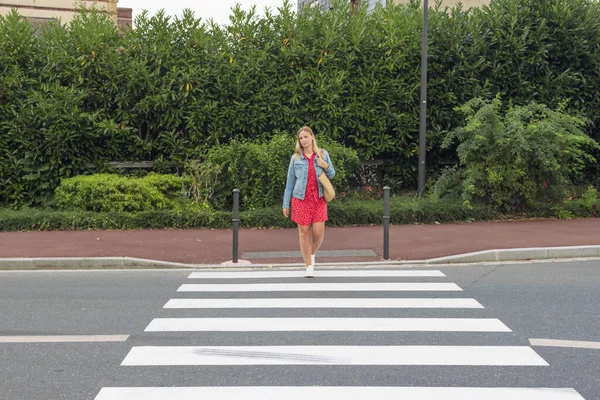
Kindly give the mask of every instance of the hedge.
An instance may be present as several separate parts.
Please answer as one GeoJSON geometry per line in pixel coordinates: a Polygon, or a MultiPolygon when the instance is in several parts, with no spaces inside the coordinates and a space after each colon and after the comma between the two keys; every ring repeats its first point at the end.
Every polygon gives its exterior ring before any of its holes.
{"type": "MultiPolygon", "coordinates": [[[[212,212],[203,210],[147,211],[137,213],[60,211],[33,209],[13,210],[1,209],[0,214],[0,231],[71,230],[96,229],[104,230],[127,229],[159,229],[163,228],[194,229],[206,228],[227,229],[232,227],[232,213],[222,211],[212,212]]],[[[463,222],[512,218],[551,218],[596,217],[600,216],[600,202],[597,197],[584,197],[565,202],[559,206],[539,204],[537,210],[528,214],[510,215],[500,214],[489,207],[480,205],[473,205],[472,209],[466,209],[460,201],[448,201],[425,199],[418,200],[410,197],[393,197],[390,204],[391,224],[463,222]]],[[[381,201],[369,200],[350,200],[343,202],[332,201],[329,206],[329,226],[380,225],[383,220],[383,206],[381,201]]],[[[240,227],[249,228],[294,228],[295,224],[282,216],[281,207],[272,207],[256,210],[242,211],[240,227]]]]}
{"type": "MultiPolygon", "coordinates": [[[[229,26],[211,25],[186,12],[175,20],[163,13],[137,18],[133,29],[120,33],[107,14],[84,12],[67,24],[49,23],[39,32],[14,11],[0,19],[0,206],[13,207],[44,204],[62,179],[91,172],[91,164],[105,173],[108,161],[153,160],[158,172],[181,172],[187,159],[201,159],[207,150],[235,139],[267,139],[278,133],[293,134],[301,125],[310,124],[316,132],[357,151],[360,159],[388,159],[387,178],[396,182],[395,189],[415,185],[418,145],[421,30],[422,11],[417,0],[408,5],[389,4],[367,15],[364,10],[351,16],[346,0],[337,0],[329,12],[316,8],[297,14],[289,1],[278,13],[261,16],[235,8],[229,26]]],[[[463,122],[455,108],[476,97],[491,99],[498,93],[516,106],[535,101],[554,109],[564,100],[569,99],[567,113],[582,113],[592,122],[585,128],[592,139],[600,139],[600,51],[600,3],[593,0],[494,0],[488,6],[466,10],[433,8],[430,13],[430,29],[428,87],[428,167],[433,176],[442,164],[457,162],[454,150],[439,147],[445,136],[463,122]]],[[[590,181],[599,177],[597,165],[586,176],[590,181]]]]}

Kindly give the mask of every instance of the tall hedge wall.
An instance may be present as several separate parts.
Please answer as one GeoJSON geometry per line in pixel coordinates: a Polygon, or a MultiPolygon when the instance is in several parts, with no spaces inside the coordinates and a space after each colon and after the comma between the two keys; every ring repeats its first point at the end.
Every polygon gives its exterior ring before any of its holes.
{"type": "MultiPolygon", "coordinates": [[[[120,33],[107,17],[94,11],[84,13],[68,25],[49,24],[37,32],[15,13],[0,18],[0,204],[12,206],[39,204],[49,197],[61,178],[89,172],[92,164],[100,170],[111,160],[159,160],[162,171],[179,170],[187,158],[202,158],[207,149],[235,138],[266,139],[278,133],[293,133],[304,124],[312,125],[316,132],[357,150],[362,159],[389,159],[388,173],[401,185],[414,185],[418,144],[421,29],[422,14],[417,1],[409,5],[389,5],[370,14],[351,14],[345,1],[339,1],[331,11],[308,10],[298,16],[289,2],[275,15],[256,16],[253,11],[232,10],[231,25],[222,27],[197,18],[190,11],[175,20],[162,14],[137,17],[134,29],[120,33]]],[[[600,4],[592,0],[493,0],[488,7],[470,9],[433,9],[430,13],[429,74],[428,165],[432,171],[456,158],[452,150],[439,150],[445,134],[463,122],[454,108],[475,97],[491,98],[499,93],[517,105],[536,100],[552,107],[568,97],[571,111],[585,114],[591,121],[589,132],[594,139],[600,139],[600,74],[600,4]]]]}

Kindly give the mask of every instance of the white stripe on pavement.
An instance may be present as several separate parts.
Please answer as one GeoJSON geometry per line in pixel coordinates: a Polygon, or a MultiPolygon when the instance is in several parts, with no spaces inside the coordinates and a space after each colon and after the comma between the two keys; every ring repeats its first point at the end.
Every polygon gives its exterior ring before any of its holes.
{"type": "Polygon", "coordinates": [[[468,309],[485,308],[473,298],[256,298],[245,298],[241,299],[170,299],[163,308],[182,309],[238,308],[242,309],[249,308],[412,308],[421,308],[425,309],[434,308],[464,308],[468,309]]]}
{"type": "Polygon", "coordinates": [[[230,400],[234,399],[255,400],[281,399],[292,400],[330,400],[334,399],[355,400],[373,399],[382,400],[483,400],[585,400],[572,388],[519,388],[487,387],[483,388],[473,387],[317,387],[285,387],[281,386],[269,387],[239,387],[152,387],[102,388],[95,400],[196,400],[200,399],[213,400],[230,400]]]}
{"type": "Polygon", "coordinates": [[[364,283],[277,283],[243,284],[184,284],[179,287],[178,292],[230,292],[281,291],[463,291],[460,287],[453,283],[364,283]]]}
{"type": "Polygon", "coordinates": [[[367,331],[414,332],[418,331],[435,332],[513,332],[498,319],[476,318],[156,318],[146,327],[145,332],[276,332],[303,331],[367,331]]]}
{"type": "Polygon", "coordinates": [[[64,343],[87,342],[123,342],[127,340],[129,336],[127,335],[65,335],[61,336],[55,335],[53,336],[0,336],[0,343],[57,343],[61,342],[64,343]]]}
{"type": "Polygon", "coordinates": [[[545,366],[549,365],[532,348],[523,346],[145,346],[132,348],[121,365],[126,366],[167,366],[200,365],[408,365],[481,366],[545,366]]]}
{"type": "Polygon", "coordinates": [[[600,350],[600,342],[582,341],[563,340],[545,339],[529,339],[530,344],[533,346],[559,347],[577,348],[588,349],[596,349],[600,350]]]}
{"type": "MultiPolygon", "coordinates": [[[[315,276],[320,277],[445,277],[446,275],[438,270],[315,270],[315,276]]],[[[295,270],[297,271],[255,271],[219,272],[215,271],[197,272],[190,273],[189,279],[232,279],[255,278],[281,278],[304,277],[304,271],[295,270]]]]}

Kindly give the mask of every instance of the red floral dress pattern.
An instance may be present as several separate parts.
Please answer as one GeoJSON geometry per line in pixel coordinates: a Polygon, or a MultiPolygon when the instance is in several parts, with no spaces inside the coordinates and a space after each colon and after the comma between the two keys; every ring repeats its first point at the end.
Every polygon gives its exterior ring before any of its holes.
{"type": "Polygon", "coordinates": [[[323,197],[319,198],[318,186],[317,181],[316,172],[314,164],[315,153],[314,152],[310,158],[305,155],[304,156],[308,161],[308,177],[304,200],[301,200],[295,197],[292,197],[291,204],[291,217],[292,221],[300,225],[308,226],[316,222],[322,222],[327,221],[327,203],[323,197]]]}

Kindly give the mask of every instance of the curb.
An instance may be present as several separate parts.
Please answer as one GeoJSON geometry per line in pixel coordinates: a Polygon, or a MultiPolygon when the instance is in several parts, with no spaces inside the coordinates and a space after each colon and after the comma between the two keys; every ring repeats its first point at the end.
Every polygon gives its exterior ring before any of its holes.
{"type": "MultiPolygon", "coordinates": [[[[128,257],[63,257],[59,258],[0,258],[0,271],[13,270],[97,270],[120,269],[235,269],[289,267],[303,267],[302,263],[272,264],[250,264],[246,262],[235,264],[230,262],[216,265],[212,264],[201,265],[161,261],[128,257]]],[[[581,246],[541,247],[533,248],[499,249],[487,250],[422,260],[381,261],[373,262],[333,262],[319,264],[324,266],[365,267],[378,267],[385,268],[411,265],[464,264],[491,262],[506,262],[586,258],[600,258],[600,245],[581,246]]]]}
{"type": "Polygon", "coordinates": [[[197,268],[192,264],[178,263],[127,257],[63,257],[59,258],[0,258],[0,270],[60,270],[95,269],[101,270],[104,269],[164,269],[197,268]]]}
{"type": "Polygon", "coordinates": [[[562,259],[577,258],[593,258],[600,257],[600,245],[588,245],[584,246],[541,247],[531,248],[501,249],[488,250],[442,257],[425,260],[425,263],[430,264],[465,263],[498,262],[562,259]]]}

